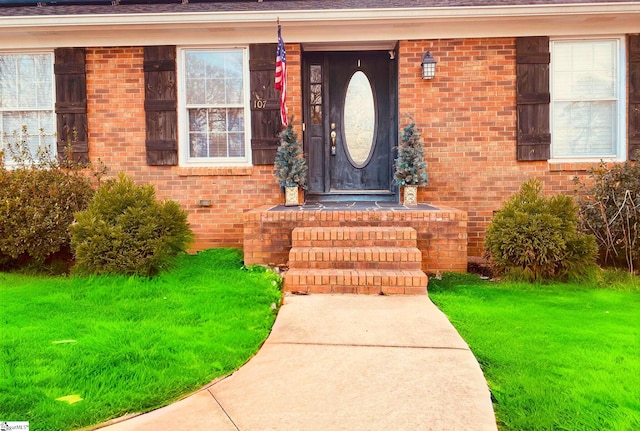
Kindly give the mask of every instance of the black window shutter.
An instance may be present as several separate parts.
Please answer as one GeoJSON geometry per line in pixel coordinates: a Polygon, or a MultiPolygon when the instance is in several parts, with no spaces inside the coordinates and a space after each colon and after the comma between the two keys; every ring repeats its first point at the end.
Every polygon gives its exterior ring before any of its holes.
{"type": "Polygon", "coordinates": [[[517,160],[525,161],[546,160],[550,159],[550,144],[551,140],[550,127],[550,110],[549,69],[550,57],[548,37],[522,37],[516,39],[517,113],[517,160]]]}
{"type": "Polygon", "coordinates": [[[628,121],[628,156],[630,160],[635,160],[637,151],[640,151],[640,35],[629,35],[629,68],[628,121]]]}
{"type": "Polygon", "coordinates": [[[279,93],[274,87],[275,73],[276,44],[252,44],[249,49],[250,61],[251,125],[251,136],[252,164],[257,165],[268,165],[274,163],[276,150],[279,144],[278,136],[282,128],[280,113],[279,93]]]}
{"type": "Polygon", "coordinates": [[[56,99],[55,108],[57,127],[57,150],[59,158],[66,158],[68,145],[72,144],[71,157],[74,161],[85,163],[89,162],[88,151],[87,102],[86,91],[86,56],[84,48],[59,48],[54,51],[55,60],[54,68],[56,91],[56,99]]]}
{"type": "Polygon", "coordinates": [[[177,143],[176,60],[176,46],[150,46],[144,48],[145,105],[146,133],[146,152],[148,165],[178,165],[177,143]]]}

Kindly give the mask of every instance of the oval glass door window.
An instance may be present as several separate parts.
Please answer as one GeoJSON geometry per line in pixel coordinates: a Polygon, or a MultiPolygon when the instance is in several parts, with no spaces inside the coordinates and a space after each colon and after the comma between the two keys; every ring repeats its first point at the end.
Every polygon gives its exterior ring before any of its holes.
{"type": "Polygon", "coordinates": [[[344,104],[344,117],[343,115],[345,144],[346,152],[354,166],[359,168],[364,166],[370,158],[374,146],[375,126],[375,120],[376,116],[373,91],[369,80],[365,74],[361,71],[356,71],[350,79],[347,89],[344,104]]]}

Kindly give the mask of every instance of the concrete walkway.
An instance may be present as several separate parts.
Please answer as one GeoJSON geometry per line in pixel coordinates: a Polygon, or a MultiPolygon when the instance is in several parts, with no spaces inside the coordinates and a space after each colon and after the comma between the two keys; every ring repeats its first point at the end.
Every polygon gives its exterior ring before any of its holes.
{"type": "Polygon", "coordinates": [[[167,407],[105,427],[103,431],[211,430],[222,431],[278,431],[347,430],[352,431],[399,430],[497,430],[488,388],[479,366],[471,351],[442,313],[424,296],[311,295],[286,297],[270,336],[257,355],[238,371],[167,407]]]}

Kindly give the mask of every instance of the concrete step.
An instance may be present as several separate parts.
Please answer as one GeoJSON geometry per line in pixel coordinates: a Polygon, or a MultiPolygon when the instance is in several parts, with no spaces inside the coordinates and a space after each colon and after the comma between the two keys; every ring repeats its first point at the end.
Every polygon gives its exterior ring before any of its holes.
{"type": "Polygon", "coordinates": [[[374,246],[383,247],[416,247],[417,243],[417,234],[416,230],[410,227],[380,227],[358,226],[344,226],[340,227],[300,227],[293,230],[292,235],[292,243],[293,247],[349,247],[353,246],[368,247],[374,246]]]}
{"type": "Polygon", "coordinates": [[[284,276],[284,289],[288,292],[313,293],[341,293],[364,294],[426,294],[428,279],[425,273],[420,270],[378,270],[368,269],[364,270],[344,269],[311,269],[296,268],[287,270],[284,276]]]}
{"type": "Polygon", "coordinates": [[[421,270],[422,253],[415,247],[392,247],[360,246],[360,242],[356,242],[357,245],[349,247],[293,247],[290,252],[289,259],[289,268],[330,269],[374,269],[421,270]]]}

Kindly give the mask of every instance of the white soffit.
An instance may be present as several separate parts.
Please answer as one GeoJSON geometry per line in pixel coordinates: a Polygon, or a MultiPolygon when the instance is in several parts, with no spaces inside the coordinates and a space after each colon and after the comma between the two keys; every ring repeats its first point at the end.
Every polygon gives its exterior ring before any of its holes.
{"type": "MultiPolygon", "coordinates": [[[[327,10],[263,12],[229,12],[76,15],[20,16],[0,16],[0,48],[46,48],[78,45],[80,40],[83,46],[120,46],[166,44],[241,44],[275,42],[275,24],[278,17],[283,27],[283,36],[286,42],[300,42],[307,48],[326,49],[331,44],[338,46],[372,46],[372,41],[393,41],[397,40],[544,35],[554,36],[619,34],[640,32],[640,2],[490,7],[467,7],[390,9],[327,10]]],[[[390,42],[373,42],[374,48],[387,49],[390,42]]]]}

